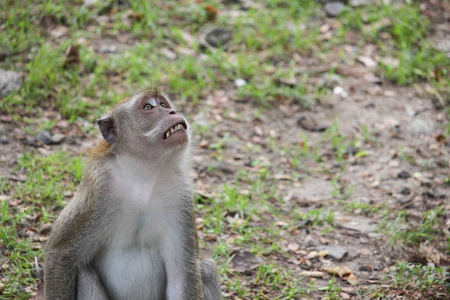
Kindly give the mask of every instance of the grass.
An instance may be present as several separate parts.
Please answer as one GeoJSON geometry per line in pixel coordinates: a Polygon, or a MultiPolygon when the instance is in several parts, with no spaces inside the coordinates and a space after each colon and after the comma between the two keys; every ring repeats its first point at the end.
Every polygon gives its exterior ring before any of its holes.
{"type": "MultiPolygon", "coordinates": [[[[331,238],[338,229],[336,210],[384,219],[380,229],[394,244],[406,244],[416,248],[428,241],[438,245],[444,253],[449,253],[449,241],[442,238],[446,208],[439,205],[413,216],[406,210],[388,210],[388,201],[374,204],[363,201],[351,201],[353,188],[346,185],[341,175],[356,162],[364,162],[382,146],[378,133],[362,124],[354,135],[342,134],[337,121],[317,139],[305,134],[297,136],[293,144],[281,144],[276,135],[270,135],[267,144],[271,154],[284,156],[288,159],[279,165],[265,157],[264,142],[260,145],[226,133],[212,137],[216,125],[229,120],[238,121],[249,116],[228,106],[234,101],[252,103],[255,109],[250,117],[255,120],[264,119],[266,112],[282,103],[294,109],[308,109],[332,95],[332,88],[322,81],[322,74],[309,69],[319,65],[330,66],[327,75],[333,75],[337,64],[346,64],[347,55],[340,46],[351,45],[360,56],[365,45],[373,45],[376,57],[392,59],[396,65],[380,61],[376,72],[387,84],[412,85],[428,82],[436,92],[448,95],[450,61],[444,54],[436,51],[427,39],[433,23],[420,12],[418,3],[396,7],[389,5],[375,5],[349,9],[332,21],[331,38],[324,39],[321,26],[332,19],[325,19],[322,7],[311,1],[265,1],[244,9],[217,1],[158,2],[134,1],[100,1],[89,7],[78,1],[8,1],[0,12],[0,49],[8,55],[0,61],[0,68],[24,72],[24,81],[20,89],[0,100],[0,114],[12,116],[14,124],[23,125],[25,134],[33,136],[40,131],[53,129],[58,121],[43,117],[46,111],[57,111],[62,118],[79,126],[83,134],[90,136],[95,130],[94,121],[122,97],[148,86],[160,85],[168,89],[182,106],[204,112],[206,121],[193,124],[197,134],[212,141],[204,149],[215,161],[228,162],[228,148],[240,143],[245,157],[236,175],[224,174],[219,165],[210,165],[205,172],[221,179],[211,199],[196,197],[201,232],[208,238],[200,244],[220,263],[222,279],[230,296],[251,299],[296,299],[303,297],[338,299],[343,290],[339,279],[327,277],[325,286],[298,275],[298,269],[288,261],[301,256],[285,250],[283,243],[301,230],[331,238]],[[327,175],[334,190],[332,200],[305,208],[288,199],[280,187],[300,182],[312,174],[327,175]],[[245,248],[266,259],[251,275],[243,275],[229,269],[231,248],[245,248]],[[230,29],[234,34],[227,49],[204,49],[197,38],[205,28],[212,25],[230,29]],[[219,104],[224,107],[223,121],[208,118],[210,111],[204,100],[220,90],[232,93],[232,99],[219,104]],[[79,49],[79,63],[67,64],[66,50],[73,45],[79,49]],[[162,48],[177,54],[175,59],[166,58],[162,48]],[[288,183],[276,178],[278,174],[290,174],[288,183]],[[298,229],[296,223],[310,221],[306,227],[298,229]],[[235,86],[236,79],[244,80],[245,85],[235,86]]],[[[65,205],[80,182],[84,162],[82,157],[57,147],[46,147],[44,152],[22,153],[13,172],[14,180],[0,179],[1,230],[0,234],[1,296],[7,299],[27,299],[37,279],[34,261],[42,262],[43,226],[54,221],[59,210],[65,205]]],[[[443,269],[431,266],[421,266],[399,261],[386,277],[392,289],[409,289],[422,292],[443,285],[443,269]]],[[[401,145],[398,151],[401,162],[414,162],[414,157],[401,145]]],[[[375,297],[386,295],[386,289],[373,290],[375,297]]]]}

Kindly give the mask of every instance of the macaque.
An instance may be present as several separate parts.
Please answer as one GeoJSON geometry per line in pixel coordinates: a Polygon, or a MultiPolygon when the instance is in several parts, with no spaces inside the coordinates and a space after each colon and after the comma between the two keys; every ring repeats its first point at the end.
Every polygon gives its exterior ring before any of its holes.
{"type": "Polygon", "coordinates": [[[49,300],[78,299],[94,300],[99,299],[154,300],[161,299],[212,300],[221,299],[220,283],[214,260],[200,260],[194,214],[193,183],[190,174],[190,128],[184,117],[175,110],[167,95],[160,91],[151,89],[129,97],[119,102],[110,114],[97,121],[104,140],[88,151],[88,160],[79,189],[55,222],[45,249],[45,298],[49,300]]]}

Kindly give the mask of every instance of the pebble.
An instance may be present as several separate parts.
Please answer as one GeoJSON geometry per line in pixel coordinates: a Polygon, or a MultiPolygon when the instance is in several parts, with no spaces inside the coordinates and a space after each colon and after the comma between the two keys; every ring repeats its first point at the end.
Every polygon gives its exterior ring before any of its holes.
{"type": "Polygon", "coordinates": [[[409,195],[411,192],[409,188],[407,187],[406,187],[402,189],[400,193],[403,195],[409,195]]]}
{"type": "Polygon", "coordinates": [[[348,252],[343,247],[335,245],[326,245],[322,246],[319,246],[317,249],[320,251],[328,251],[328,256],[329,256],[337,260],[341,260],[348,252]]]}
{"type": "Polygon", "coordinates": [[[9,144],[10,142],[9,138],[5,136],[1,136],[0,139],[0,143],[4,145],[9,144]]]}
{"type": "Polygon", "coordinates": [[[6,96],[12,92],[15,91],[19,89],[22,82],[22,74],[18,72],[0,69],[0,96],[6,96]]]}
{"type": "Polygon", "coordinates": [[[331,17],[335,17],[339,15],[342,11],[345,6],[342,2],[335,1],[335,2],[326,3],[324,7],[325,13],[326,11],[327,16],[331,17]]]}
{"type": "Polygon", "coordinates": [[[200,44],[201,44],[206,47],[218,48],[221,47],[225,49],[227,48],[228,44],[231,40],[232,36],[232,32],[229,30],[224,28],[216,27],[211,27],[205,31],[200,35],[199,40],[200,44]]]}
{"type": "Polygon", "coordinates": [[[398,173],[397,177],[401,179],[407,179],[411,177],[409,173],[405,171],[402,171],[398,173]]]}
{"type": "Polygon", "coordinates": [[[47,145],[53,144],[52,143],[52,137],[50,133],[51,132],[46,131],[42,131],[37,135],[37,139],[47,145]]]}
{"type": "Polygon", "coordinates": [[[62,134],[56,134],[52,136],[50,132],[46,131],[42,131],[37,135],[37,139],[47,145],[56,145],[61,143],[65,138],[66,137],[62,134]]]}
{"type": "Polygon", "coordinates": [[[235,82],[234,82],[237,87],[239,87],[243,86],[247,84],[247,82],[243,79],[237,78],[239,79],[235,79],[235,82]]]}

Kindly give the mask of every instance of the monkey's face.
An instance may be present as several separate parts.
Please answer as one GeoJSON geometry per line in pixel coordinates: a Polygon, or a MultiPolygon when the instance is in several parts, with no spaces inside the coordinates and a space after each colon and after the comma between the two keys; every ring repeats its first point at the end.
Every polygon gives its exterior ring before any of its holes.
{"type": "Polygon", "coordinates": [[[185,144],[189,140],[188,125],[184,117],[176,111],[170,101],[166,97],[161,95],[157,96],[153,95],[143,95],[139,100],[138,98],[136,107],[140,125],[146,138],[153,143],[159,144],[165,147],[173,145],[185,144]]]}
{"type": "Polygon", "coordinates": [[[111,115],[98,121],[102,134],[106,141],[112,144],[116,144],[116,148],[125,148],[130,151],[140,155],[152,154],[159,155],[167,155],[178,149],[182,149],[189,144],[189,137],[188,124],[183,116],[176,111],[167,96],[153,92],[144,92],[130,98],[130,99],[119,104],[113,111],[111,115]]]}

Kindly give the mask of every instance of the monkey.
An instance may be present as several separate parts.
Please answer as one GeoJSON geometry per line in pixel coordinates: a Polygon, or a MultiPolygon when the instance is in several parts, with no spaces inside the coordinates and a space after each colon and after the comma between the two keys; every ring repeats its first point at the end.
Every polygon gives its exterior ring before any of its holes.
{"type": "Polygon", "coordinates": [[[198,241],[194,214],[193,181],[190,175],[191,130],[185,118],[177,112],[167,94],[159,89],[149,89],[123,99],[108,114],[97,121],[103,139],[95,146],[87,150],[88,158],[79,187],[73,198],[62,211],[54,223],[45,248],[44,287],[46,300],[79,299],[95,300],[108,299],[160,299],[213,300],[222,299],[218,272],[214,261],[210,259],[201,260],[199,256],[198,241]]]}

